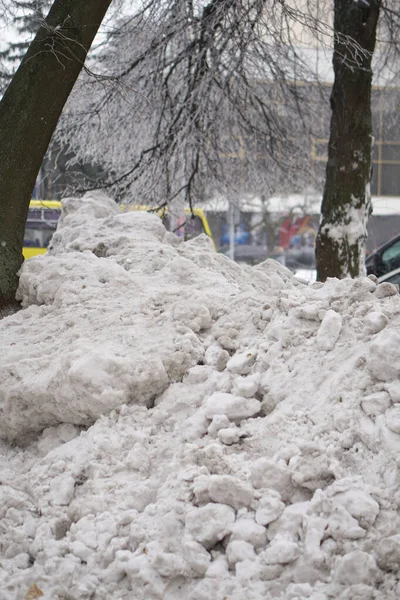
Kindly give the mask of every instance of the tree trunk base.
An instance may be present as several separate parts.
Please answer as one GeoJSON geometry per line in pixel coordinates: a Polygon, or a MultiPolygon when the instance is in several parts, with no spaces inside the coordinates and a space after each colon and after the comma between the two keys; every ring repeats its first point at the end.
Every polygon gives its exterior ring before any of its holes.
{"type": "Polygon", "coordinates": [[[14,298],[5,303],[3,307],[0,303],[0,320],[11,315],[16,313],[17,312],[22,309],[22,308],[21,304],[17,301],[14,298]]]}

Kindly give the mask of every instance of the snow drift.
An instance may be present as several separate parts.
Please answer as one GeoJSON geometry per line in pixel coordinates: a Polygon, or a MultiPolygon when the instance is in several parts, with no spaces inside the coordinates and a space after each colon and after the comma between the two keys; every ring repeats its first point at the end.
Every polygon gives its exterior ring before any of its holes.
{"type": "Polygon", "coordinates": [[[255,268],[241,267],[214,252],[206,237],[183,243],[165,231],[157,216],[140,213],[121,213],[112,202],[101,195],[87,195],[82,201],[68,200],[48,254],[26,262],[22,270],[19,294],[25,309],[0,321],[2,356],[0,371],[0,511],[1,521],[0,598],[18,600],[39,590],[47,600],[143,599],[194,600],[394,599],[399,597],[400,538],[398,457],[400,448],[400,297],[392,284],[377,284],[370,278],[303,285],[279,264],[269,260],[255,268]]]}

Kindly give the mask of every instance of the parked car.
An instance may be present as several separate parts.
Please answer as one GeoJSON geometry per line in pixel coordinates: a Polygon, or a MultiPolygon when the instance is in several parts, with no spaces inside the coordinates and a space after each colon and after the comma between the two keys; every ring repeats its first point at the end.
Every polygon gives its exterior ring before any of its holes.
{"type": "Polygon", "coordinates": [[[378,278],[399,268],[400,268],[400,235],[397,235],[377,249],[367,257],[366,262],[367,274],[373,274],[378,277],[378,278]]]}
{"type": "Polygon", "coordinates": [[[400,267],[378,278],[378,283],[387,282],[398,285],[400,286],[400,267]]]}

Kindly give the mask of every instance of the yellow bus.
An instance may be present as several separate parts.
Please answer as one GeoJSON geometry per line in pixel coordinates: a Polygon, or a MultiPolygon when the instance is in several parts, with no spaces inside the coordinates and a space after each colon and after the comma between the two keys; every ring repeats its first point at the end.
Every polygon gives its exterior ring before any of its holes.
{"type": "MultiPolygon", "coordinates": [[[[57,225],[61,212],[61,202],[49,200],[32,200],[30,203],[25,231],[23,253],[25,259],[29,258],[36,255],[45,253],[57,225]]],[[[201,209],[194,208],[192,212],[189,208],[184,208],[184,217],[179,219],[174,231],[179,236],[187,240],[199,235],[205,233],[212,239],[212,235],[207,218],[201,209]]],[[[156,211],[162,220],[167,230],[171,230],[170,224],[170,220],[167,209],[160,209],[156,211]]],[[[143,205],[121,206],[121,208],[128,211],[133,210],[141,210],[151,212],[151,207],[143,205]]]]}

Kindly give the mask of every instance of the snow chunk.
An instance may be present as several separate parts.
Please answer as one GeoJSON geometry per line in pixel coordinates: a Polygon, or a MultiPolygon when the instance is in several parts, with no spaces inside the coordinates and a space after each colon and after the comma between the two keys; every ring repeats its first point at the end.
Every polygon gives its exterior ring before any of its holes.
{"type": "Polygon", "coordinates": [[[290,539],[297,542],[301,528],[302,528],[304,518],[310,508],[310,504],[309,500],[304,502],[297,502],[286,507],[283,511],[280,517],[269,525],[267,532],[269,539],[275,538],[280,539],[283,535],[286,539],[290,539]]]}
{"type": "Polygon", "coordinates": [[[251,417],[260,412],[261,404],[258,400],[251,398],[238,397],[228,393],[220,392],[215,392],[206,400],[206,415],[210,420],[216,415],[226,415],[230,421],[231,420],[239,421],[251,417]]]}
{"type": "Polygon", "coordinates": [[[342,318],[340,314],[333,310],[328,310],[323,319],[317,333],[317,345],[323,350],[328,351],[332,350],[336,343],[341,331],[342,325],[342,318]]]}
{"type": "Polygon", "coordinates": [[[241,540],[233,540],[228,543],[228,545],[226,549],[226,553],[228,560],[230,566],[234,566],[238,562],[246,560],[254,560],[256,556],[253,546],[248,542],[241,540]]]}
{"type": "Polygon", "coordinates": [[[81,198],[73,198],[75,197],[64,198],[62,202],[62,214],[59,222],[64,226],[70,223],[75,218],[78,212],[80,217],[85,215],[95,219],[101,219],[115,215],[120,214],[120,209],[114,200],[109,197],[102,190],[88,192],[81,198]]]}
{"type": "Polygon", "coordinates": [[[388,428],[395,433],[400,434],[400,406],[395,406],[386,411],[386,424],[388,428]]]}
{"type": "Polygon", "coordinates": [[[291,459],[289,465],[293,472],[292,479],[297,486],[313,491],[325,488],[334,479],[334,475],[329,463],[329,459],[324,455],[320,456],[296,456],[291,459]]]}
{"type": "Polygon", "coordinates": [[[371,526],[374,522],[379,513],[379,505],[370,495],[363,491],[354,488],[343,492],[336,493],[333,497],[334,504],[338,504],[346,509],[351,515],[357,519],[362,526],[371,526]]]}
{"type": "Polygon", "coordinates": [[[185,301],[177,302],[173,308],[173,315],[175,320],[180,322],[189,327],[192,331],[197,332],[208,329],[211,325],[212,321],[210,313],[207,307],[192,301],[185,301]]]}
{"type": "Polygon", "coordinates": [[[210,565],[206,573],[206,576],[211,578],[220,579],[220,580],[227,576],[229,567],[228,562],[225,555],[219,555],[210,565]]]}
{"type": "Polygon", "coordinates": [[[258,524],[251,518],[244,517],[237,520],[232,527],[231,540],[243,540],[250,543],[255,548],[264,547],[267,541],[266,528],[258,524]]]}
{"type": "Polygon", "coordinates": [[[51,481],[49,499],[52,504],[59,505],[68,505],[72,498],[74,493],[75,479],[69,474],[62,474],[57,476],[51,481]]]}
{"type": "Polygon", "coordinates": [[[260,384],[261,374],[259,373],[255,373],[244,378],[240,376],[234,380],[233,389],[233,393],[238,396],[242,396],[248,398],[254,397],[258,390],[260,384]]]}
{"type": "Polygon", "coordinates": [[[364,398],[361,403],[362,408],[365,413],[369,416],[376,416],[385,412],[389,408],[390,404],[390,398],[388,393],[384,391],[380,391],[382,392],[377,392],[365,397],[364,398]]]}
{"type": "Polygon", "coordinates": [[[285,507],[284,503],[281,501],[281,497],[279,493],[273,490],[267,490],[265,495],[260,499],[256,512],[255,518],[257,523],[261,525],[267,525],[279,518],[282,512],[285,507]]]}
{"type": "Polygon", "coordinates": [[[381,299],[387,297],[393,296],[398,294],[398,287],[395,285],[389,282],[383,282],[379,284],[378,284],[374,293],[376,297],[381,299]]]}
{"type": "Polygon", "coordinates": [[[300,553],[299,545],[286,539],[280,539],[277,537],[261,555],[261,560],[267,564],[286,564],[295,561],[298,557],[300,553]]]}
{"type": "Polygon", "coordinates": [[[377,379],[381,381],[389,381],[400,378],[400,334],[392,330],[386,330],[379,333],[375,339],[371,342],[367,359],[367,366],[372,375],[377,379]]]}
{"type": "Polygon", "coordinates": [[[205,352],[205,364],[213,367],[219,371],[223,371],[225,368],[230,356],[228,352],[219,346],[215,345],[210,345],[205,352]]]}
{"type": "Polygon", "coordinates": [[[372,334],[378,333],[387,326],[389,320],[387,316],[380,312],[376,311],[369,312],[364,318],[364,327],[366,332],[372,334]]]}
{"type": "Polygon", "coordinates": [[[363,584],[374,584],[378,575],[378,569],[375,560],[371,555],[359,550],[356,550],[346,555],[341,559],[339,561],[336,571],[335,578],[337,582],[346,585],[363,584]]]}
{"type": "Polygon", "coordinates": [[[400,566],[400,534],[396,534],[396,535],[389,537],[381,539],[378,544],[377,551],[378,559],[378,563],[381,568],[385,570],[398,570],[400,566]]]}
{"type": "Polygon", "coordinates": [[[392,402],[395,403],[400,403],[400,381],[395,381],[385,385],[385,387],[390,396],[392,402]]]}
{"type": "Polygon", "coordinates": [[[255,582],[260,580],[263,575],[261,566],[256,556],[256,559],[244,559],[246,560],[236,562],[235,567],[235,572],[237,580],[242,580],[243,584],[247,587],[249,581],[251,580],[255,582]]]}
{"type": "Polygon", "coordinates": [[[228,429],[231,423],[228,418],[225,414],[218,414],[213,417],[211,422],[208,428],[208,432],[211,436],[215,437],[221,429],[228,429]]]}
{"type": "Polygon", "coordinates": [[[247,507],[251,505],[254,495],[254,490],[239,479],[228,475],[219,475],[203,476],[203,475],[195,479],[194,484],[194,492],[197,502],[203,502],[207,499],[217,503],[226,504],[231,506],[237,510],[242,507],[247,507]]]}
{"type": "Polygon", "coordinates": [[[240,429],[236,427],[231,427],[229,428],[224,428],[219,430],[217,435],[220,442],[224,444],[229,446],[238,442],[240,438],[240,429]]]}
{"type": "Polygon", "coordinates": [[[288,499],[293,490],[292,473],[285,465],[277,463],[267,458],[261,458],[252,463],[251,469],[251,479],[252,483],[255,488],[270,488],[280,493],[284,500],[288,499]]]}
{"type": "Polygon", "coordinates": [[[184,559],[179,555],[174,553],[168,552],[161,552],[154,555],[151,560],[151,565],[161,576],[171,578],[177,577],[186,574],[186,565],[184,559]]]}
{"type": "Polygon", "coordinates": [[[221,541],[224,537],[230,533],[232,525],[235,519],[235,512],[232,507],[226,505],[209,503],[203,507],[191,509],[186,515],[185,522],[186,532],[196,541],[208,549],[212,548],[217,542],[221,541]]]}
{"type": "Polygon", "coordinates": [[[183,555],[186,561],[191,568],[197,573],[201,576],[204,575],[209,567],[211,561],[211,557],[209,553],[200,543],[191,540],[184,542],[183,549],[183,555]]]}
{"type": "Polygon", "coordinates": [[[230,372],[235,374],[244,375],[250,372],[251,367],[254,363],[257,356],[257,350],[253,349],[246,350],[247,351],[235,354],[227,363],[227,367],[230,372]]]}
{"type": "Polygon", "coordinates": [[[329,515],[327,533],[335,540],[349,539],[354,540],[362,538],[366,536],[366,530],[360,527],[358,521],[350,515],[350,514],[343,506],[337,506],[330,516],[329,515]]]}

